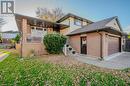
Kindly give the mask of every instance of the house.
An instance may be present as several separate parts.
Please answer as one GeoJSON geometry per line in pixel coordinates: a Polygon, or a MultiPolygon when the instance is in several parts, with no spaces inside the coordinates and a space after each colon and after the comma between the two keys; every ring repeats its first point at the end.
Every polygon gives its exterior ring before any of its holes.
{"type": "Polygon", "coordinates": [[[23,56],[27,56],[31,53],[32,49],[34,51],[36,55],[45,54],[47,53],[45,49],[45,47],[42,41],[42,40],[44,37],[44,35],[55,31],[61,34],[68,36],[67,45],[72,47],[72,49],[77,53],[82,54],[86,54],[92,56],[93,58],[97,57],[101,57],[104,58],[112,54],[117,53],[122,51],[122,47],[123,43],[122,38],[123,40],[122,34],[123,32],[121,26],[119,22],[118,17],[113,17],[105,19],[100,21],[94,22],[92,21],[69,13],[56,22],[52,22],[40,19],[22,15],[18,14],[15,14],[16,21],[20,32],[21,32],[22,37],[21,42],[19,48],[20,51],[23,56]]]}
{"type": "Polygon", "coordinates": [[[19,32],[17,31],[3,31],[5,32],[1,32],[2,43],[5,44],[10,44],[12,39],[16,37],[18,33],[19,35],[19,32]]]}

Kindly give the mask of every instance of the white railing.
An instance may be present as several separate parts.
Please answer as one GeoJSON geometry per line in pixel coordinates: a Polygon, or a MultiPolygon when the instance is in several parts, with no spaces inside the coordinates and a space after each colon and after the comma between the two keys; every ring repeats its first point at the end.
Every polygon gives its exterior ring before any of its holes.
{"type": "Polygon", "coordinates": [[[27,38],[27,42],[33,43],[37,42],[35,43],[42,43],[43,39],[42,37],[38,37],[30,35],[28,35],[27,38]]]}
{"type": "Polygon", "coordinates": [[[63,52],[66,57],[67,55],[67,49],[66,45],[67,47],[66,43],[63,48],[63,52]]]}
{"type": "Polygon", "coordinates": [[[77,54],[75,50],[68,44],[65,44],[63,48],[63,52],[65,56],[70,55],[76,55],[77,54]]]}

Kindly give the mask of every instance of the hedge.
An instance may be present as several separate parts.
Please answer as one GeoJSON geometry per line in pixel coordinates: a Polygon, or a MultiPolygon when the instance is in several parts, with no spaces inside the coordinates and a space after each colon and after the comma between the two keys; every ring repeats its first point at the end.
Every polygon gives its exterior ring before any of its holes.
{"type": "Polygon", "coordinates": [[[66,43],[67,37],[58,33],[53,33],[45,35],[43,41],[47,51],[49,52],[47,53],[53,54],[57,54],[61,53],[64,45],[66,43]]]}

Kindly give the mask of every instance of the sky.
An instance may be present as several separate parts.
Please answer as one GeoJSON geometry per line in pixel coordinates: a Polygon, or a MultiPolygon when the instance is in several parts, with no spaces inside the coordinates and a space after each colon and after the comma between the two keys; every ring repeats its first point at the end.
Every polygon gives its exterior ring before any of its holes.
{"type": "MultiPolygon", "coordinates": [[[[95,22],[100,20],[114,16],[118,16],[119,19],[122,27],[124,31],[129,31],[130,33],[130,0],[15,0],[15,12],[17,13],[26,15],[34,17],[36,16],[35,13],[36,9],[39,7],[51,9],[59,7],[60,8],[62,8],[63,12],[67,14],[68,13],[72,13],[85,18],[91,20],[95,22]]],[[[8,22],[7,24],[3,26],[3,30],[11,30],[9,29],[16,30],[16,25],[11,24],[14,23],[15,20],[11,17],[4,17],[7,21],[8,22]],[[12,27],[9,27],[10,26],[12,27]]]]}

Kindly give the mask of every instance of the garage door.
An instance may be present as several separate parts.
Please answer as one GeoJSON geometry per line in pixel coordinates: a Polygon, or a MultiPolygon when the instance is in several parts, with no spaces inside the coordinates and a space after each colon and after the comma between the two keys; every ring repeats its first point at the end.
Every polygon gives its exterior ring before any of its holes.
{"type": "Polygon", "coordinates": [[[120,50],[120,46],[119,48],[120,43],[119,40],[120,42],[119,38],[110,36],[108,38],[108,55],[115,54],[113,53],[118,53],[120,50]]]}

